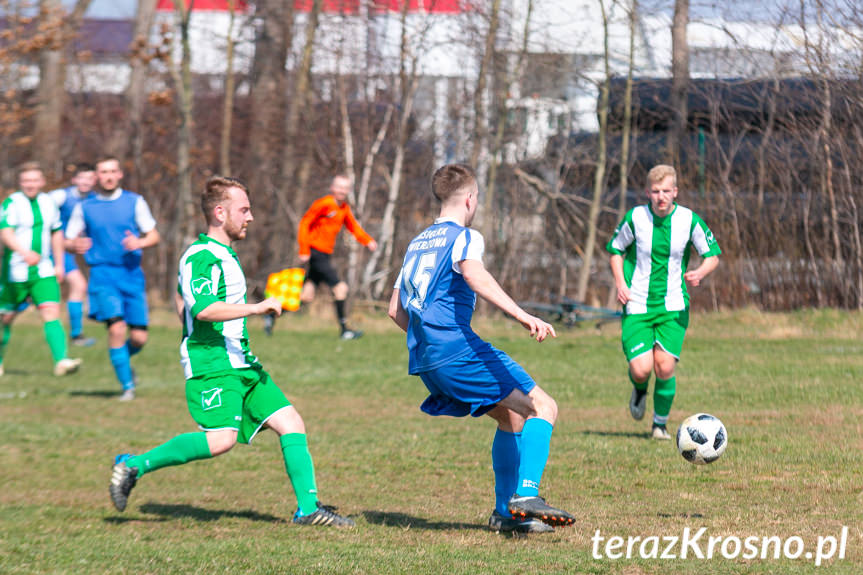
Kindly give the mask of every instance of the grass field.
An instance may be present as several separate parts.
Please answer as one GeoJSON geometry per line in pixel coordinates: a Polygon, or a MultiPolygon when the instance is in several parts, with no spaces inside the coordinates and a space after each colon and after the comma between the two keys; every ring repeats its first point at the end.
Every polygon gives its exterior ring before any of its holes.
{"type": "Polygon", "coordinates": [[[259,320],[251,321],[252,347],[306,419],[322,499],[356,519],[357,528],[349,531],[297,527],[288,522],[296,505],[273,433],[260,434],[251,448],[239,446],[223,457],[159,471],[140,480],[123,515],[114,511],[107,494],[111,456],[121,451],[142,452],[181,432],[195,431],[184,404],[182,374],[177,360],[178,328],[167,319],[152,328],[150,345],[133,361],[140,376],[139,400],[119,404],[100,326],[87,326],[100,340],[96,348],[72,350],[86,360],[81,374],[54,379],[40,326],[30,318],[14,329],[0,386],[0,573],[625,573],[863,573],[863,350],[862,315],[831,311],[775,315],[746,311],[694,317],[678,373],[678,393],[671,416],[673,425],[691,413],[705,410],[722,418],[731,439],[725,456],[712,466],[697,467],[684,462],[671,443],[649,440],[649,421],[633,422],[626,407],[629,391],[616,325],[568,330],[538,346],[510,321],[480,322],[476,330],[517,359],[558,402],[561,411],[542,488],[549,501],[577,513],[577,524],[548,535],[513,538],[489,533],[484,527],[493,505],[490,451],[494,422],[427,417],[417,409],[426,394],[420,381],[407,375],[403,336],[385,320],[365,318],[366,338],[340,343],[332,323],[306,318],[281,321],[273,338],[264,337],[259,320]],[[708,537],[799,537],[807,548],[800,558],[725,558],[716,549],[714,559],[621,558],[594,557],[591,537],[677,537],[706,528],[699,545],[706,552],[708,537]],[[816,568],[811,554],[820,535],[839,538],[843,526],[849,527],[845,555],[816,568]]]}

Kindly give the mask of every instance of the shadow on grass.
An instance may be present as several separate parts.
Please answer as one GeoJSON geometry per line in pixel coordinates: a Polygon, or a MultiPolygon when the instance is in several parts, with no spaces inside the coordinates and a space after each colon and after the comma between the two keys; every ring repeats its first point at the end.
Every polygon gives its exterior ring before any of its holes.
{"type": "Polygon", "coordinates": [[[615,431],[607,431],[587,430],[580,432],[585,435],[589,435],[609,437],[620,437],[645,438],[650,438],[650,432],[615,431]]]}
{"type": "Polygon", "coordinates": [[[121,392],[114,390],[71,390],[67,393],[71,396],[96,397],[120,397],[121,392]]]}
{"type": "Polygon", "coordinates": [[[152,503],[145,503],[139,508],[142,513],[152,514],[162,516],[163,520],[185,518],[191,518],[203,522],[217,521],[223,518],[238,518],[273,523],[284,522],[286,518],[261,513],[251,510],[222,510],[206,509],[190,505],[179,505],[152,503]]]}
{"type": "Polygon", "coordinates": [[[368,523],[377,525],[404,528],[432,530],[451,530],[455,529],[476,530],[486,530],[485,525],[459,522],[430,522],[425,519],[411,516],[403,513],[380,511],[367,511],[361,512],[368,523]]]}
{"type": "Polygon", "coordinates": [[[128,523],[162,523],[169,520],[165,517],[157,517],[123,516],[112,516],[104,518],[105,523],[120,525],[128,523]]]}

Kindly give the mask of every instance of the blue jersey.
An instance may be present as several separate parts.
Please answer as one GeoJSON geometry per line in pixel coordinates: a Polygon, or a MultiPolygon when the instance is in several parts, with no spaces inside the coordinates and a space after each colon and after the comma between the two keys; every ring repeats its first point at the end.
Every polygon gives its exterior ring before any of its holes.
{"type": "Polygon", "coordinates": [[[144,234],[155,228],[155,221],[144,199],[138,194],[117,188],[111,195],[92,194],[81,202],[73,211],[66,229],[66,237],[73,238],[82,233],[92,239],[92,246],[84,255],[86,261],[90,266],[105,265],[117,266],[132,269],[140,267],[141,250],[127,251],[121,243],[129,232],[136,236],[144,234]]]}
{"type": "Polygon", "coordinates": [[[84,199],[90,195],[88,194],[82,195],[74,184],[65,188],[61,188],[48,193],[53,198],[59,209],[62,229],[65,230],[74,208],[77,205],[84,199]]]}
{"type": "Polygon", "coordinates": [[[411,241],[408,247],[396,285],[402,306],[408,314],[407,344],[409,351],[409,373],[414,374],[436,369],[459,358],[467,353],[488,347],[471,329],[470,324],[477,296],[461,275],[460,262],[469,259],[481,260],[484,247],[482,235],[478,232],[462,226],[452,220],[441,218],[411,241]]]}

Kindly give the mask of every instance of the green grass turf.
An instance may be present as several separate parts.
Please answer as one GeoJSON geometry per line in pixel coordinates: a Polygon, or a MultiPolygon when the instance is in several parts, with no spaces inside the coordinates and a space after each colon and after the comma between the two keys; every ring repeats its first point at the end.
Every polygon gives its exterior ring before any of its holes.
{"type": "Polygon", "coordinates": [[[101,328],[90,324],[87,331],[100,339],[95,348],[71,350],[86,361],[80,374],[55,379],[41,329],[32,316],[14,328],[0,389],[0,573],[718,573],[863,573],[863,385],[863,342],[860,338],[861,315],[831,311],[772,315],[747,311],[694,316],[678,372],[678,395],[671,414],[671,427],[693,412],[706,411],[722,418],[731,439],[725,456],[711,466],[695,467],[679,457],[672,443],[648,440],[649,418],[637,423],[628,416],[629,388],[616,325],[560,331],[558,339],[536,345],[512,321],[480,321],[476,331],[516,358],[558,402],[560,410],[542,494],[578,516],[576,525],[550,535],[510,538],[484,530],[493,502],[490,446],[495,428],[491,419],[428,418],[417,409],[426,394],[420,380],[408,376],[403,336],[383,319],[364,318],[365,338],[341,343],[331,322],[305,317],[280,320],[273,338],[264,337],[259,319],[251,320],[252,347],[305,419],[322,499],[356,519],[358,528],[348,531],[302,527],[288,523],[296,505],[274,435],[269,432],[217,459],[161,470],[141,479],[124,514],[114,511],[107,494],[111,458],[116,452],[142,452],[178,434],[196,430],[185,408],[182,373],[177,360],[178,326],[167,317],[151,329],[151,343],[133,362],[142,380],[136,402],[120,403],[101,328]],[[591,536],[677,536],[706,527],[701,549],[709,536],[799,536],[813,553],[818,536],[839,536],[842,526],[849,528],[845,558],[815,568],[813,559],[725,559],[717,552],[713,560],[592,558],[591,536]]]}

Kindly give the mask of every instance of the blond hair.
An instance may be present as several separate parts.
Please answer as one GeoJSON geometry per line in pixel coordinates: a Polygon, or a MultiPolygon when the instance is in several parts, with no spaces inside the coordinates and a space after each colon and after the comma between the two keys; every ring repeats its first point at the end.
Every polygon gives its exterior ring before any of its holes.
{"type": "Polygon", "coordinates": [[[647,183],[649,188],[654,184],[658,183],[670,176],[674,178],[674,186],[677,186],[677,172],[673,166],[664,164],[660,164],[653,167],[647,174],[647,183]]]}
{"type": "Polygon", "coordinates": [[[17,169],[17,175],[20,177],[22,173],[33,171],[43,172],[41,165],[35,161],[28,161],[19,165],[17,169]]]}

